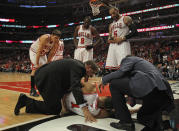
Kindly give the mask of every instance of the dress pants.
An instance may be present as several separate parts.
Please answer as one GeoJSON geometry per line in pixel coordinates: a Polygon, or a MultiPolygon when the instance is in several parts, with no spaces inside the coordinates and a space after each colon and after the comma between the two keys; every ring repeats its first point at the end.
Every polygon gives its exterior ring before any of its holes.
{"type": "Polygon", "coordinates": [[[35,76],[35,80],[37,87],[38,90],[43,99],[43,101],[39,101],[29,98],[27,99],[26,104],[26,112],[29,113],[36,113],[52,115],[56,115],[60,114],[62,106],[61,105],[61,99],[65,93],[64,94],[64,90],[62,87],[60,80],[60,75],[58,75],[54,73],[49,73],[49,70],[45,68],[46,65],[44,65],[44,67],[39,69],[36,71],[35,76]],[[57,75],[58,77],[58,82],[57,79],[57,75]]]}
{"type": "MultiPolygon", "coordinates": [[[[139,111],[137,117],[138,121],[144,125],[152,128],[161,122],[161,115],[162,111],[164,111],[166,107],[170,105],[170,99],[167,93],[167,91],[161,91],[156,88],[154,88],[150,93],[145,96],[141,98],[136,98],[142,100],[142,106],[139,111]]],[[[119,79],[113,79],[111,82],[110,86],[110,90],[111,92],[113,105],[116,113],[116,118],[120,120],[122,122],[131,123],[132,121],[131,115],[126,104],[125,94],[132,97],[132,93],[130,89],[129,84],[130,78],[127,76],[126,76],[119,79]]]]}

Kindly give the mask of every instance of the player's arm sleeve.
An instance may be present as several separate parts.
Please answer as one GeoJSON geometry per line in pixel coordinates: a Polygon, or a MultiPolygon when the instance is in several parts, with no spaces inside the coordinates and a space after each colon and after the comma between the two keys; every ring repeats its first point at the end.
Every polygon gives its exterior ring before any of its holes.
{"type": "Polygon", "coordinates": [[[80,106],[81,107],[86,106],[86,102],[83,97],[83,94],[81,88],[82,87],[81,82],[81,78],[83,77],[83,73],[78,70],[71,70],[71,87],[70,89],[72,92],[76,101],[76,104],[80,106]]]}
{"type": "Polygon", "coordinates": [[[103,78],[102,76],[102,83],[105,84],[112,82],[111,81],[111,80],[116,79],[123,77],[126,73],[131,71],[133,69],[134,63],[133,61],[127,59],[130,59],[128,58],[124,58],[121,63],[120,69],[116,71],[104,76],[103,78]]]}
{"type": "Polygon", "coordinates": [[[132,37],[137,35],[138,33],[136,25],[132,20],[131,17],[127,16],[126,15],[124,22],[125,20],[125,24],[129,27],[129,34],[125,36],[125,39],[129,39],[132,38],[132,37]]]}

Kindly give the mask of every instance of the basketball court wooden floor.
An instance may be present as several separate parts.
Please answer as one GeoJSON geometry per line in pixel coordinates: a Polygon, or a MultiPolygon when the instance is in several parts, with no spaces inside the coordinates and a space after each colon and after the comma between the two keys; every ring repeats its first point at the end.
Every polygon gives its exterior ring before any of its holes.
{"type": "MultiPolygon", "coordinates": [[[[13,112],[18,97],[20,93],[25,93],[29,96],[30,86],[30,74],[18,73],[6,73],[0,72],[0,130],[13,131],[28,131],[26,130],[35,131],[42,131],[40,130],[47,131],[68,131],[72,130],[72,128],[76,131],[87,131],[90,127],[90,131],[118,131],[113,128],[110,127],[109,124],[112,121],[116,121],[115,119],[107,118],[98,120],[98,122],[94,124],[95,123],[89,124],[91,123],[84,123],[84,119],[80,116],[76,116],[76,115],[64,117],[63,119],[53,115],[28,114],[24,113],[26,111],[22,109],[21,113],[19,116],[15,116],[13,112]]],[[[172,112],[171,121],[170,119],[171,124],[175,129],[175,130],[179,129],[179,82],[174,81],[170,81],[174,94],[176,106],[176,108],[174,112],[172,112]]],[[[135,125],[137,126],[137,130],[135,131],[138,131],[143,127],[140,125],[135,125]]],[[[39,98],[35,98],[37,99],[41,99],[40,96],[39,98]]],[[[135,118],[135,113],[133,117],[135,118]]]]}

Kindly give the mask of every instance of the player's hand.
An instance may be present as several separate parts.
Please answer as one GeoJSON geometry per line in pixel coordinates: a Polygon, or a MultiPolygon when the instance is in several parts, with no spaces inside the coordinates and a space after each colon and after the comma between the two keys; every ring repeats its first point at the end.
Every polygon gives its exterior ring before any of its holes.
{"type": "Polygon", "coordinates": [[[115,36],[114,41],[116,41],[116,43],[120,44],[121,42],[125,40],[125,38],[123,37],[116,37],[115,36]]]}
{"type": "Polygon", "coordinates": [[[114,40],[108,40],[108,44],[113,43],[114,43],[114,40]]]}
{"type": "Polygon", "coordinates": [[[43,65],[41,64],[37,64],[36,68],[38,69],[39,68],[43,65]]]}
{"type": "Polygon", "coordinates": [[[93,117],[93,116],[89,111],[87,106],[83,107],[82,108],[85,119],[85,122],[89,122],[88,121],[92,123],[93,122],[97,122],[96,118],[93,117]]]}
{"type": "Polygon", "coordinates": [[[87,45],[86,48],[86,50],[89,50],[93,48],[93,45],[87,45]]]}
{"type": "Polygon", "coordinates": [[[104,89],[105,85],[104,86],[101,82],[101,84],[99,84],[98,88],[100,92],[101,93],[102,93],[101,89],[104,89]]]}
{"type": "Polygon", "coordinates": [[[39,64],[36,64],[36,65],[37,70],[40,66],[39,64]]]}

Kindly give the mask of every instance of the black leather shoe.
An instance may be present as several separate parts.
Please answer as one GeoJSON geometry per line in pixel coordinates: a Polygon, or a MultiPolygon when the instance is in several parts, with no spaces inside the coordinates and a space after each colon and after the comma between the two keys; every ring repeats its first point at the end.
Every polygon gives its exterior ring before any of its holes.
{"type": "Polygon", "coordinates": [[[35,89],[31,89],[30,94],[30,96],[38,97],[39,95],[39,93],[38,95],[35,89]]]}
{"type": "Polygon", "coordinates": [[[133,123],[122,123],[118,122],[118,123],[113,122],[109,124],[111,125],[110,126],[117,129],[120,129],[128,131],[135,131],[135,124],[133,123]]]}
{"type": "Polygon", "coordinates": [[[20,95],[18,99],[17,103],[15,107],[14,112],[15,115],[19,115],[20,109],[26,106],[26,104],[27,96],[24,94],[20,94],[20,95]]]}

